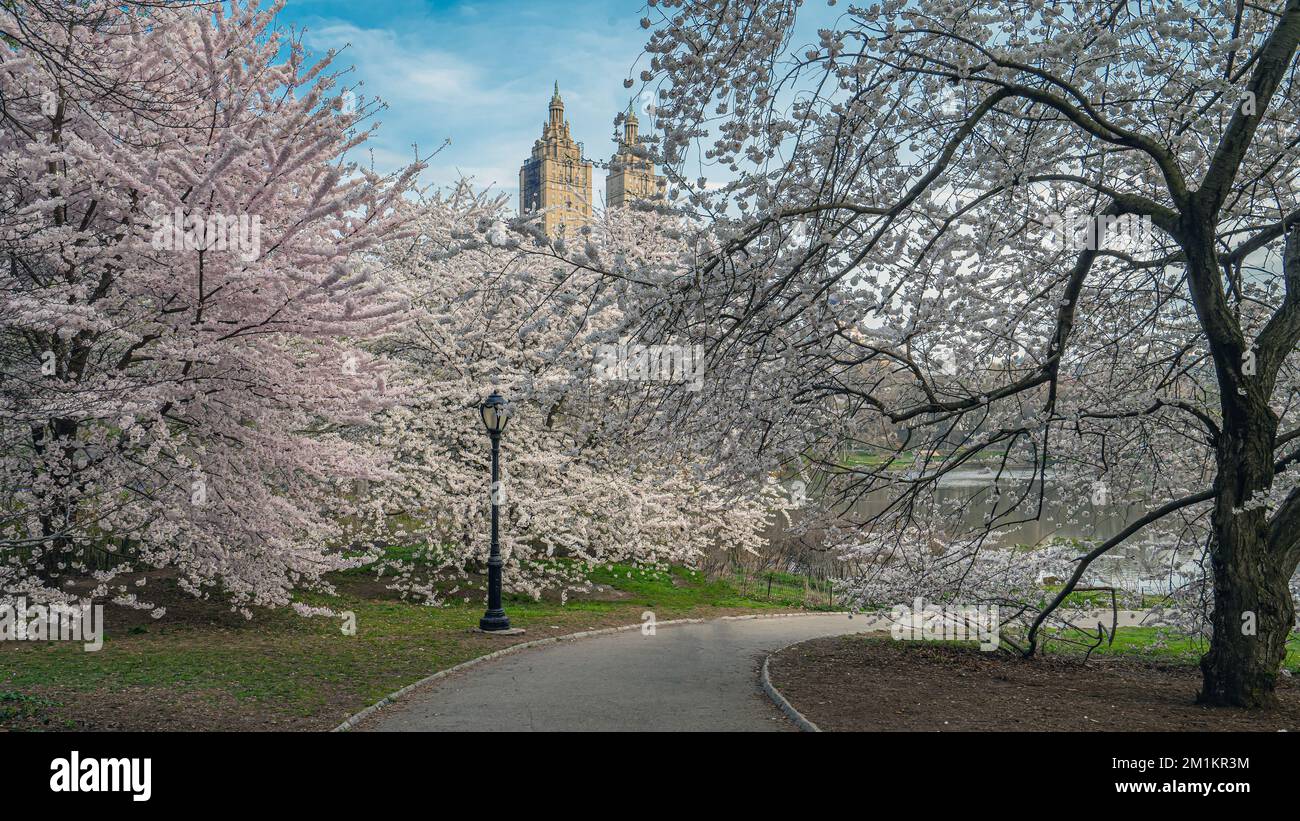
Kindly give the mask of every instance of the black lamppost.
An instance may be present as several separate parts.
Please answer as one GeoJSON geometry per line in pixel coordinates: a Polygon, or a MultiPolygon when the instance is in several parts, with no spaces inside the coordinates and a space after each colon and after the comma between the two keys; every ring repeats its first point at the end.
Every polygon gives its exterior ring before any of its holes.
{"type": "Polygon", "coordinates": [[[488,562],[488,603],[486,612],[480,621],[480,629],[486,632],[498,632],[510,629],[510,622],[502,606],[501,590],[502,576],[502,563],[498,539],[500,490],[499,453],[500,438],[510,416],[510,406],[502,396],[494,390],[482,403],[479,408],[481,417],[491,441],[492,452],[491,459],[491,532],[490,555],[488,562]]]}

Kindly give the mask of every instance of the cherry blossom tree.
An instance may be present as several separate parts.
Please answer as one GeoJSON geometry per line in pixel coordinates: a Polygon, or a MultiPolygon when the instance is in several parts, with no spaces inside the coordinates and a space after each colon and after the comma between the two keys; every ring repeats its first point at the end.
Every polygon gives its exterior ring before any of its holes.
{"type": "MultiPolygon", "coordinates": [[[[589,590],[588,572],[595,566],[617,563],[662,570],[671,565],[697,566],[708,554],[759,550],[772,512],[789,502],[765,481],[725,482],[685,455],[649,452],[661,439],[657,431],[636,430],[626,408],[663,385],[605,368],[598,351],[621,325],[617,295],[590,272],[569,264],[534,219],[507,216],[502,199],[473,193],[468,184],[421,202],[413,236],[385,243],[385,279],[414,298],[409,321],[378,342],[365,345],[358,357],[382,356],[391,362],[390,386],[404,401],[377,416],[372,440],[391,457],[394,480],[371,484],[365,492],[390,520],[389,542],[409,546],[378,566],[404,594],[430,603],[481,586],[491,497],[501,503],[505,587],[531,596],[589,590]],[[488,446],[476,406],[495,387],[513,403],[512,417],[502,441],[503,481],[488,495],[488,446]]],[[[656,231],[654,215],[611,214],[578,242],[584,255],[635,254],[656,231]]]]}
{"type": "Polygon", "coordinates": [[[0,430],[0,586],[7,595],[59,597],[73,575],[95,573],[97,594],[149,607],[115,577],[141,568],[173,568],[185,590],[204,597],[221,588],[236,609],[289,603],[295,587],[325,586],[321,574],[361,561],[345,549],[378,516],[339,492],[357,479],[383,479],[386,458],[346,433],[397,399],[385,393],[382,361],[348,368],[349,341],[379,336],[404,316],[409,299],[374,279],[377,241],[400,236],[409,217],[406,193],[418,165],[388,179],[346,160],[368,137],[373,106],[347,105],[345,78],[327,59],[311,64],[297,39],[275,28],[276,5],[83,3],[0,4],[0,430]]]}
{"type": "MultiPolygon", "coordinates": [[[[641,459],[655,438],[635,429],[625,408],[656,388],[603,371],[597,353],[622,316],[617,295],[561,259],[561,250],[525,220],[507,225],[501,202],[458,188],[445,198],[412,191],[418,163],[389,179],[348,161],[370,135],[375,104],[360,104],[331,58],[310,65],[298,40],[274,28],[278,5],[103,3],[0,9],[0,168],[2,272],[0,276],[1,585],[5,594],[63,598],[74,579],[93,574],[96,595],[151,608],[121,577],[144,568],[172,568],[186,591],[205,597],[219,590],[238,610],[291,603],[296,588],[329,589],[324,573],[373,561],[403,594],[433,603],[446,599],[449,581],[473,588],[486,547],[487,453],[475,406],[492,386],[508,391],[518,410],[505,441],[504,543],[510,587],[532,595],[585,588],[593,564],[691,565],[713,550],[753,550],[781,497],[769,483],[722,481],[682,453],[641,459]]],[[[634,256],[657,228],[629,219],[584,242],[588,253],[634,256]]]]}
{"type": "MultiPolygon", "coordinates": [[[[1300,3],[1143,2],[1119,5],[1091,0],[893,0],[834,11],[812,44],[795,40],[811,7],[795,0],[725,3],[666,0],[650,4],[652,34],[640,80],[655,103],[660,154],[706,253],[640,280],[637,323],[650,335],[678,334],[707,346],[711,395],[728,397],[735,437],[750,450],[821,467],[830,497],[845,504],[877,490],[891,499],[884,511],[851,518],[844,531],[865,578],[930,578],[933,592],[958,597],[997,577],[1029,598],[1041,581],[990,555],[989,534],[1043,516],[1048,485],[1061,489],[1069,518],[1087,517],[1095,487],[1136,506],[1126,525],[1074,550],[1023,560],[1062,573],[1063,589],[1030,621],[1025,652],[1034,652],[1043,625],[1099,558],[1147,540],[1174,547],[1189,579],[1176,585],[1184,612],[1202,598],[1212,644],[1202,660],[1204,703],[1252,706],[1269,704],[1297,612],[1289,588],[1300,559],[1296,344],[1300,339],[1300,247],[1295,122],[1300,3]],[[987,505],[985,520],[970,528],[934,492],[946,476],[977,463],[990,466],[991,480],[962,503],[987,505]],[[844,467],[843,453],[865,449],[887,456],[881,463],[844,467]],[[1029,466],[1030,478],[1014,480],[1014,466],[1029,466]]],[[[708,432],[701,396],[680,392],[665,413],[682,436],[708,432]]]]}

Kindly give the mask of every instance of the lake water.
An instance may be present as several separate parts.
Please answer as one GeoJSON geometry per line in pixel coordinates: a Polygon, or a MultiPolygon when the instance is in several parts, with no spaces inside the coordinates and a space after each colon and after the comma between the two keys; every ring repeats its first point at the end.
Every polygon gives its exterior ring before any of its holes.
{"type": "MultiPolygon", "coordinates": [[[[1110,538],[1147,511],[1142,499],[1095,496],[1084,499],[1065,499],[1049,473],[1043,495],[1041,517],[994,530],[985,543],[995,547],[1044,544],[1054,539],[1077,539],[1094,543],[1110,538]]],[[[1182,585],[1195,568],[1186,564],[1186,554],[1175,557],[1169,549],[1159,544],[1123,545],[1093,564],[1085,581],[1092,584],[1106,584],[1149,593],[1167,592],[1171,585],[1182,585]]],[[[981,529],[994,507],[994,472],[974,469],[952,472],[939,480],[933,496],[959,532],[981,529]]],[[[1011,519],[1026,519],[1033,514],[1040,485],[1030,470],[1011,469],[1002,472],[998,510],[1004,512],[1011,502],[1027,492],[1027,499],[1011,519]]],[[[896,494],[887,488],[863,496],[852,505],[850,519],[860,522],[885,511],[896,494]]],[[[769,531],[769,538],[781,539],[788,529],[781,517],[769,531]]],[[[796,511],[791,520],[798,522],[796,511]]]]}

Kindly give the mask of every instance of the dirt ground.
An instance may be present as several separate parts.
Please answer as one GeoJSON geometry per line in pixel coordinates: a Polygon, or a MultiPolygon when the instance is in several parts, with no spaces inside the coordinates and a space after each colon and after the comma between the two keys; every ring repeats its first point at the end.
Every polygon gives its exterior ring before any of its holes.
{"type": "Polygon", "coordinates": [[[1003,653],[983,653],[974,648],[848,636],[812,640],[781,651],[770,660],[771,681],[799,711],[826,731],[1300,731],[1300,689],[1291,678],[1284,678],[1279,687],[1281,708],[1263,712],[1201,707],[1193,702],[1201,680],[1196,665],[1168,665],[1121,657],[1092,658],[1085,664],[1081,657],[1047,656],[1026,661],[1003,653]]]}

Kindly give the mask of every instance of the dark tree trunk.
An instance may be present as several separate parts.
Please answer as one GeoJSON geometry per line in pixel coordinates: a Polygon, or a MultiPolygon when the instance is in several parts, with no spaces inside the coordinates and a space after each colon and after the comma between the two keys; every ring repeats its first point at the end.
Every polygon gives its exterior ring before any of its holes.
{"type": "MultiPolygon", "coordinates": [[[[63,572],[58,566],[71,560],[71,541],[66,535],[69,525],[76,517],[76,505],[68,489],[76,482],[75,471],[57,480],[52,497],[41,500],[40,505],[43,511],[38,517],[44,540],[41,546],[41,557],[35,568],[35,576],[48,585],[58,588],[63,572]]],[[[54,418],[47,425],[32,426],[33,449],[38,458],[53,448],[59,448],[70,464],[75,460],[77,423],[72,419],[54,418]]]]}
{"type": "Polygon", "coordinates": [[[1253,494],[1271,487],[1274,474],[1274,445],[1277,421],[1271,409],[1252,396],[1238,396],[1225,403],[1225,423],[1218,449],[1218,493],[1213,514],[1213,541],[1210,554],[1215,591],[1212,619],[1213,635],[1209,652],[1200,660],[1204,686],[1197,700],[1209,705],[1257,708],[1276,704],[1275,687],[1286,651],[1286,642],[1295,620],[1295,608],[1288,587],[1292,571],[1279,551],[1271,550],[1267,510],[1246,505],[1253,494]]]}
{"type": "Polygon", "coordinates": [[[1209,652],[1201,660],[1203,685],[1197,701],[1215,706],[1270,707],[1276,704],[1275,687],[1286,651],[1286,642],[1295,618],[1295,610],[1285,577],[1270,569],[1266,558],[1242,542],[1236,546],[1236,559],[1215,560],[1215,601],[1212,617],[1214,633],[1209,652]]]}
{"type": "Polygon", "coordinates": [[[1269,405],[1279,364],[1289,352],[1287,343],[1264,331],[1252,341],[1245,339],[1223,294],[1211,226],[1217,225],[1217,205],[1196,197],[1185,214],[1182,227],[1192,297],[1213,356],[1222,417],[1214,434],[1217,466],[1210,552],[1211,570],[1215,587],[1210,650],[1201,660],[1203,683],[1198,701],[1211,705],[1255,708],[1273,705],[1287,638],[1294,625],[1295,607],[1288,588],[1295,566],[1291,551],[1277,541],[1270,528],[1269,512],[1259,501],[1273,486],[1279,418],[1269,405]]]}

